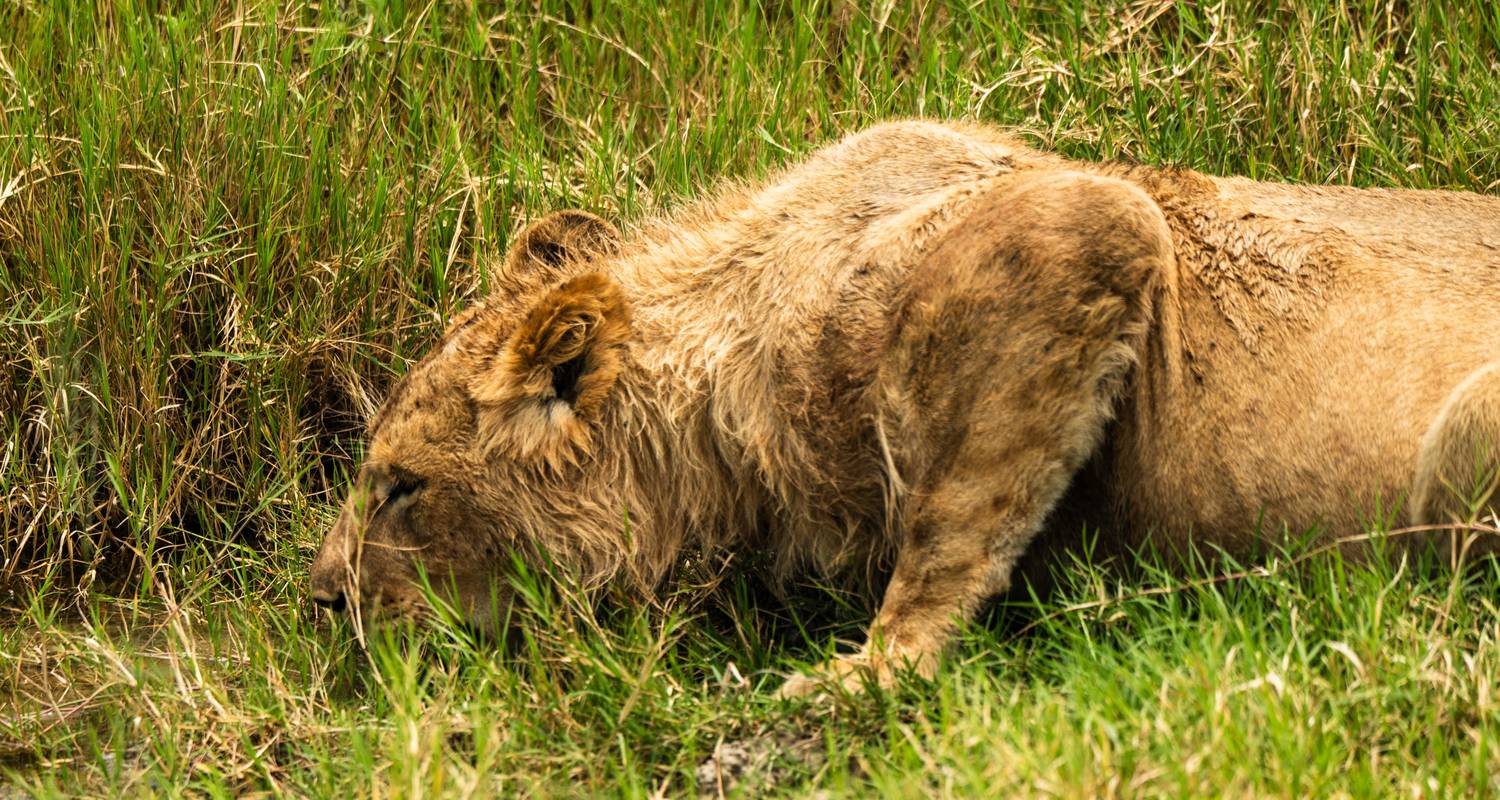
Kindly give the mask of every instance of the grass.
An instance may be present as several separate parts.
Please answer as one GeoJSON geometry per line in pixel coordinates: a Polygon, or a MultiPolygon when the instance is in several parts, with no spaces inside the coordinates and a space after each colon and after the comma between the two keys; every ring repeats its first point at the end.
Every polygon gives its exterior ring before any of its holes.
{"type": "Polygon", "coordinates": [[[520,222],[560,206],[585,206],[627,223],[730,177],[754,177],[870,120],[907,115],[976,118],[1012,126],[1040,145],[1077,158],[1123,158],[1275,180],[1491,191],[1500,186],[1500,5],[1480,3],[1117,3],[873,3],[532,3],[513,7],[458,3],[81,3],[17,0],[0,10],[0,566],[0,796],[303,793],[317,795],[820,793],[839,795],[1479,795],[1500,793],[1498,569],[1485,564],[1458,577],[1414,563],[1355,567],[1293,550],[1235,580],[1192,583],[1153,564],[1126,578],[1081,563],[1064,569],[1064,590],[1039,609],[1005,608],[970,630],[937,679],[827,704],[782,704],[769,696],[779,674],[819,657],[834,637],[854,635],[866,611],[810,593],[779,604],[741,575],[713,591],[677,586],[661,609],[588,612],[539,585],[530,639],[499,653],[451,627],[357,646],[306,603],[304,571],[358,452],[363,419],[452,314],[487,291],[486,272],[520,222]]]}

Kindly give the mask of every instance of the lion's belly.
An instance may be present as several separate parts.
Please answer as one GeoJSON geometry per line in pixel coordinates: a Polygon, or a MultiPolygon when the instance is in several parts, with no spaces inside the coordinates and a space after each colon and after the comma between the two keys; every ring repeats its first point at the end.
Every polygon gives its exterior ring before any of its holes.
{"type": "MultiPolygon", "coordinates": [[[[1420,441],[1445,399],[1467,375],[1500,357],[1495,300],[1500,257],[1485,265],[1482,253],[1470,251],[1473,260],[1462,269],[1375,256],[1345,270],[1338,291],[1311,320],[1265,337],[1254,350],[1240,346],[1226,330],[1201,323],[1184,336],[1191,355],[1182,388],[1139,393],[1122,410],[1104,484],[1132,539],[1149,534],[1242,550],[1284,532],[1296,538],[1315,528],[1326,537],[1361,532],[1380,522],[1396,526],[1407,524],[1403,505],[1413,477],[1420,441]]],[[[1184,290],[1184,304],[1208,302],[1189,287],[1184,290]]],[[[1212,318],[1202,307],[1198,320],[1212,318]]]]}

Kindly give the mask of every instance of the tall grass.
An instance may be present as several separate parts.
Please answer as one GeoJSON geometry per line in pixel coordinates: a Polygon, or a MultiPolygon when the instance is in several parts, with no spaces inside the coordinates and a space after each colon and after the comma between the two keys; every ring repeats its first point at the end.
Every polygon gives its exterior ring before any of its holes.
{"type": "MultiPolygon", "coordinates": [[[[562,603],[525,648],[497,655],[449,630],[412,645],[376,641],[368,654],[336,636],[301,602],[304,567],[358,451],[361,426],[386,389],[456,311],[485,293],[488,268],[520,222],[564,205],[590,208],[625,224],[726,178],[754,177],[870,120],[912,115],[971,118],[1013,126],[1039,145],[1078,158],[1122,158],[1279,180],[1492,191],[1500,185],[1500,7],[1492,3],[1036,3],[482,3],[60,2],[17,0],[0,5],[0,606],[0,672],[14,702],[0,708],[0,762],[20,785],[44,794],[299,791],[317,794],[497,791],[646,794],[732,789],[1044,794],[1413,792],[1495,791],[1496,577],[1347,571],[1335,561],[1059,618],[1011,642],[1005,623],[977,628],[938,682],[827,707],[782,707],[755,691],[815,652],[750,585],[596,623],[562,603]],[[752,776],[722,775],[741,756],[752,776]]],[[[1118,589],[1083,566],[1072,573],[1076,598],[1118,589]]],[[[829,614],[846,633],[860,613],[829,614]]]]}

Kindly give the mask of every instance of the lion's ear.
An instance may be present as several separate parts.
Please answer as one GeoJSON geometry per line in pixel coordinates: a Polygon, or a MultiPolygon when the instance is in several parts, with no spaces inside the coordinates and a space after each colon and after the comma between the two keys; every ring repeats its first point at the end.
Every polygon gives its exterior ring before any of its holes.
{"type": "Polygon", "coordinates": [[[517,236],[507,256],[500,288],[513,292],[523,291],[527,286],[536,286],[567,277],[571,270],[599,257],[611,254],[618,248],[620,238],[615,228],[603,219],[589,212],[578,210],[563,210],[548,215],[526,227],[517,236]]]}
{"type": "Polygon", "coordinates": [[[601,273],[588,273],[563,282],[534,302],[522,321],[471,386],[471,393],[479,408],[479,434],[486,450],[509,447],[525,458],[538,453],[552,464],[571,459],[587,449],[591,424],[596,421],[624,367],[627,342],[631,329],[629,308],[617,283],[601,273]]]}

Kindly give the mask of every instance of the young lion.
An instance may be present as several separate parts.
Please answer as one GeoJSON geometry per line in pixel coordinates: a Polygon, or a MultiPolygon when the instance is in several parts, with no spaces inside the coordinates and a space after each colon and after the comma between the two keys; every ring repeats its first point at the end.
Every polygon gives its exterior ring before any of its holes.
{"type": "MultiPolygon", "coordinates": [[[[1493,306],[1500,293],[1500,199],[1476,194],[1288,186],[1174,170],[1075,163],[1034,151],[988,127],[915,121],[879,125],[828,147],[761,185],[731,189],[622,240],[608,223],[578,210],[549,215],[519,236],[490,300],[456,318],[437,347],[398,384],[370,426],[368,459],[310,571],[315,600],[372,614],[420,612],[419,567],[478,625],[489,625],[513,555],[554,560],[594,586],[613,579],[658,584],[685,547],[767,551],[782,575],[807,567],[842,575],[874,558],[894,565],[866,646],[821,673],[852,686],[907,666],[929,675],[954,627],[1011,582],[1016,562],[1040,534],[1063,542],[1089,527],[1114,544],[1156,540],[1245,550],[1261,531],[1356,533],[1403,500],[1412,521],[1449,523],[1498,504],[1458,493],[1500,465],[1500,356],[1493,306]]],[[[806,693],[818,680],[797,677],[783,691],[806,693]]]]}

